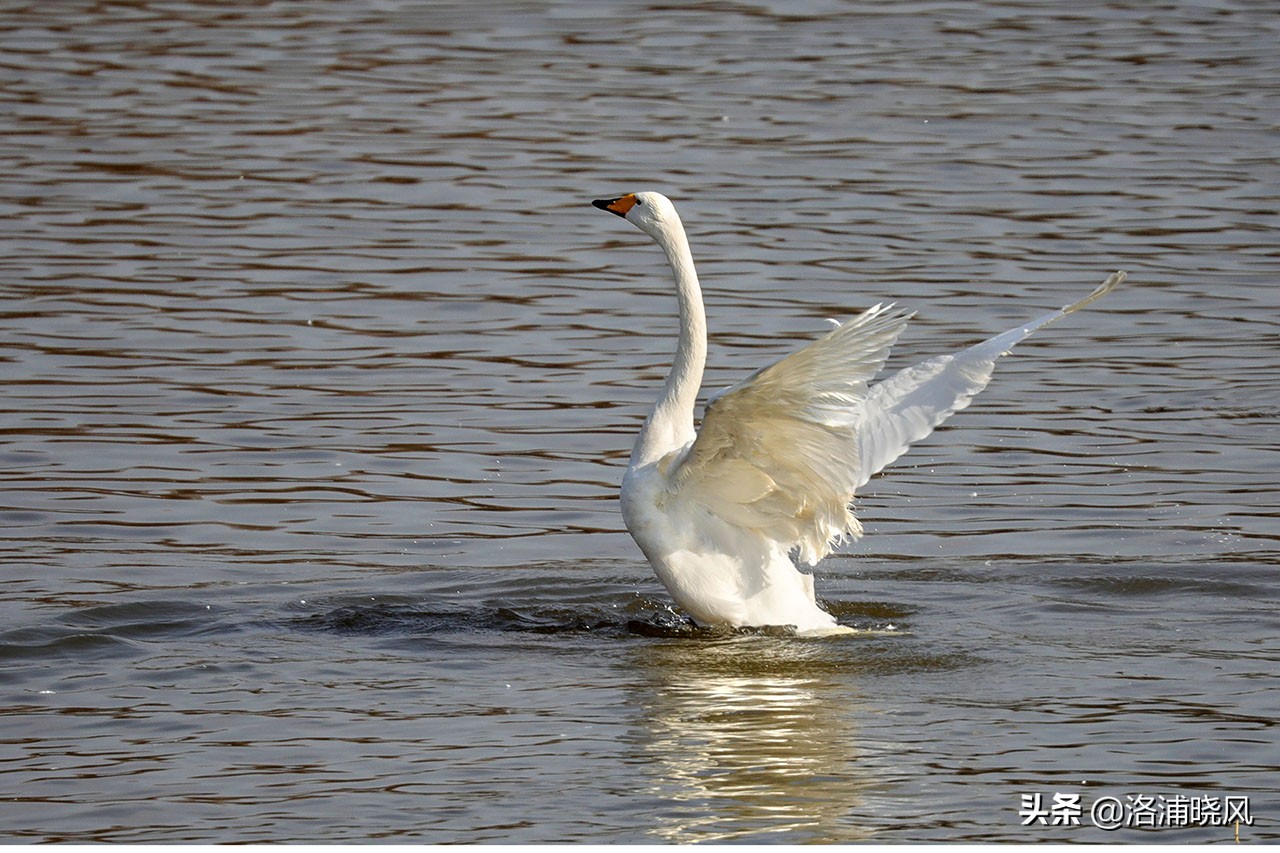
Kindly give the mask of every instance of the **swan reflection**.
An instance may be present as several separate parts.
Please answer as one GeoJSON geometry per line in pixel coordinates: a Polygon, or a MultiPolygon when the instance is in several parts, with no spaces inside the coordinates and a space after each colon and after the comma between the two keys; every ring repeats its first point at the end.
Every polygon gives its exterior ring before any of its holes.
{"type": "Polygon", "coordinates": [[[852,823],[851,815],[867,783],[857,775],[853,718],[859,698],[849,692],[843,655],[834,654],[831,643],[748,637],[715,642],[650,645],[639,653],[641,670],[648,675],[640,700],[645,727],[642,751],[657,773],[649,792],[671,804],[660,812],[653,832],[668,842],[764,840],[774,835],[789,842],[863,840],[869,834],[852,823]]]}

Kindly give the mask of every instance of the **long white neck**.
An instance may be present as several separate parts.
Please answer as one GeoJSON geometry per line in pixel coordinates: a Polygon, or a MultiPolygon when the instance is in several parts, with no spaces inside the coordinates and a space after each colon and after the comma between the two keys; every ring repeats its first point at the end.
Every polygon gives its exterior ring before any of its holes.
{"type": "Polygon", "coordinates": [[[672,367],[659,397],[639,434],[631,456],[631,465],[636,466],[655,461],[671,451],[691,442],[695,436],[693,416],[706,359],[706,322],[702,296],[686,234],[677,217],[654,236],[666,255],[675,279],[679,306],[679,340],[672,367]]]}

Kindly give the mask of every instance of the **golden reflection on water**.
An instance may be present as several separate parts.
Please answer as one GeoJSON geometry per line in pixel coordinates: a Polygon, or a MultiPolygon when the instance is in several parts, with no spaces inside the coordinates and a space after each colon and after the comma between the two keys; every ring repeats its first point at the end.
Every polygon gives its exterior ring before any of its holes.
{"type": "Polygon", "coordinates": [[[870,835],[848,821],[867,784],[856,765],[854,716],[859,700],[836,675],[838,663],[831,641],[801,642],[749,636],[707,643],[678,642],[639,650],[639,668],[650,676],[641,702],[646,733],[644,754],[654,765],[656,778],[649,792],[670,802],[671,807],[658,813],[652,832],[666,842],[754,840],[774,834],[789,841],[857,841],[870,835]]]}

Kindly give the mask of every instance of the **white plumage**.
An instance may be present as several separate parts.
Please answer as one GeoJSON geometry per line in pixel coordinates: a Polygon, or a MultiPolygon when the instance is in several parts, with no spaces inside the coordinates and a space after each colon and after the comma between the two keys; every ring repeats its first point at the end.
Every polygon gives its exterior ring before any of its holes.
{"type": "Polygon", "coordinates": [[[844,538],[861,536],[861,526],[849,508],[855,491],[953,413],[965,407],[989,380],[996,360],[1033,331],[1100,298],[1124,280],[1124,272],[1115,273],[1085,299],[957,353],[930,359],[869,386],[912,314],[894,307],[877,305],[788,356],[711,397],[698,432],[692,419],[706,358],[706,324],[701,293],[685,231],[673,204],[659,193],[643,192],[592,203],[623,217],[651,236],[665,252],[675,277],[680,315],[680,337],[672,369],[637,439],[621,491],[624,522],[670,594],[699,624],[736,626],[791,625],[803,633],[847,631],[816,603],[812,576],[798,570],[792,559],[813,566],[844,538]]]}

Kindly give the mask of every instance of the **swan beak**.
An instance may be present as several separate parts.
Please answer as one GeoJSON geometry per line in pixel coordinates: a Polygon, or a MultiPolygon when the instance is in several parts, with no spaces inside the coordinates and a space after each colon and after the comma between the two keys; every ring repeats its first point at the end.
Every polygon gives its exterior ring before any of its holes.
{"type": "Polygon", "coordinates": [[[636,203],[636,198],[634,194],[629,194],[618,198],[594,200],[592,203],[597,208],[608,211],[625,218],[627,214],[636,203]]]}

